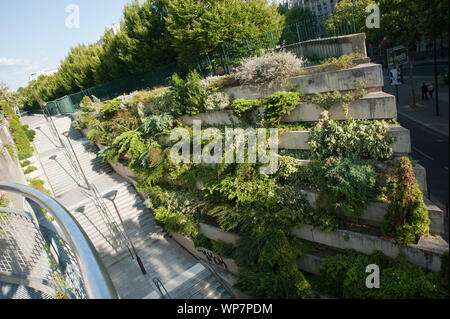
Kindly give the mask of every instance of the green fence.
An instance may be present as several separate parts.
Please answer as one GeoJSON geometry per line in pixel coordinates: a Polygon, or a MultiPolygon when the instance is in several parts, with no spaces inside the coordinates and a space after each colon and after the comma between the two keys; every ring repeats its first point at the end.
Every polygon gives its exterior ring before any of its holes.
{"type": "Polygon", "coordinates": [[[95,96],[100,99],[105,100],[114,98],[120,95],[129,93],[133,91],[167,85],[168,78],[175,73],[183,77],[192,69],[196,69],[203,76],[229,74],[244,58],[260,55],[268,51],[281,50],[285,48],[294,53],[300,58],[313,58],[304,55],[300,47],[292,50],[294,44],[313,39],[351,34],[356,32],[353,12],[345,12],[347,19],[338,19],[342,21],[325,27],[326,20],[316,18],[304,21],[249,38],[242,39],[227,43],[221,45],[211,52],[205,55],[192,57],[188,63],[179,62],[159,67],[149,73],[132,75],[128,77],[119,79],[72,94],[47,103],[48,112],[53,115],[75,112],[84,96],[95,96]]]}

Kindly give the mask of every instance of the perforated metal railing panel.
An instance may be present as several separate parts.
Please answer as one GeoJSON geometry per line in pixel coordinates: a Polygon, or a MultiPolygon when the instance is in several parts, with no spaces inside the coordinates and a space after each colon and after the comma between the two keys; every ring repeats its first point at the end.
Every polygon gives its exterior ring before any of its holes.
{"type": "Polygon", "coordinates": [[[20,285],[25,283],[30,288],[40,291],[46,295],[56,296],[57,292],[69,298],[87,298],[84,286],[76,259],[69,245],[52,229],[43,225],[38,225],[27,213],[7,208],[0,208],[0,281],[20,285]]]}

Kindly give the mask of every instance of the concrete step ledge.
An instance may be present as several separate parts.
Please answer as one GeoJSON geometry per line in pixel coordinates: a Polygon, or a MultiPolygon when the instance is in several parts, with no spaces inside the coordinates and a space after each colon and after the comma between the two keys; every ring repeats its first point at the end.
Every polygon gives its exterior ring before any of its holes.
{"type": "MultiPolygon", "coordinates": [[[[288,149],[309,150],[310,147],[307,142],[309,138],[310,130],[303,130],[301,131],[288,131],[281,134],[278,138],[278,148],[283,149],[288,149]]],[[[397,139],[392,145],[392,148],[395,154],[399,156],[403,154],[409,154],[411,151],[411,144],[410,133],[408,129],[404,128],[399,125],[389,125],[388,135],[397,139]]]]}
{"type": "Polygon", "coordinates": [[[223,89],[223,92],[233,95],[235,99],[244,98],[252,99],[261,98],[267,98],[279,91],[288,91],[294,87],[299,87],[298,91],[307,94],[321,93],[335,90],[344,91],[358,89],[363,82],[366,88],[381,88],[384,84],[384,80],[381,65],[369,63],[365,63],[346,70],[309,74],[291,78],[286,80],[285,83],[280,82],[269,85],[232,87],[223,89]]]}
{"type": "MultiPolygon", "coordinates": [[[[344,120],[350,117],[356,119],[393,119],[397,118],[397,109],[395,100],[395,96],[382,92],[371,92],[364,97],[353,102],[349,105],[347,117],[344,113],[342,105],[338,104],[334,105],[329,111],[330,117],[335,120],[344,120]]],[[[215,111],[200,113],[192,116],[186,115],[180,117],[181,121],[187,125],[192,125],[194,120],[200,120],[203,125],[230,125],[243,122],[238,117],[234,116],[232,110],[223,110],[221,111],[215,111]]],[[[321,114],[324,110],[321,106],[307,102],[301,102],[290,114],[282,119],[283,123],[306,122],[314,122],[319,120],[321,114]]],[[[254,113],[253,119],[256,119],[258,113],[263,114],[263,107],[254,113]]]]}
{"type": "MultiPolygon", "coordinates": [[[[388,210],[388,203],[384,202],[371,202],[366,205],[362,216],[357,216],[353,214],[346,212],[341,212],[342,215],[354,221],[370,226],[381,227],[384,217],[388,210]]],[[[428,210],[429,216],[431,222],[430,226],[430,230],[431,234],[436,235],[443,235],[445,231],[444,226],[444,212],[435,205],[430,201],[424,197],[424,200],[428,210]]],[[[319,195],[318,193],[302,190],[302,192],[306,194],[307,199],[311,205],[311,206],[315,208],[319,195]]]]}
{"type": "Polygon", "coordinates": [[[296,229],[292,229],[291,233],[301,239],[317,243],[339,249],[353,249],[361,253],[368,255],[372,254],[375,250],[379,250],[389,257],[395,259],[402,253],[413,265],[427,269],[435,272],[439,271],[441,265],[440,256],[449,249],[448,244],[439,237],[429,237],[419,240],[418,244],[411,244],[405,247],[402,247],[393,241],[380,237],[341,229],[328,233],[326,233],[310,225],[305,225],[296,229]],[[422,243],[427,242],[426,246],[422,243]]]}
{"type": "MultiPolygon", "coordinates": [[[[341,229],[328,233],[322,231],[310,225],[304,225],[291,231],[291,233],[301,239],[317,243],[337,249],[353,249],[361,253],[368,255],[372,254],[375,250],[379,250],[389,257],[394,259],[398,257],[402,252],[412,264],[435,272],[439,271],[441,263],[439,258],[444,252],[449,250],[448,244],[440,237],[434,237],[432,236],[421,238],[417,244],[411,244],[405,247],[402,247],[393,241],[380,237],[341,229]]],[[[200,224],[200,233],[217,239],[227,243],[233,244],[237,235],[231,236],[223,236],[223,233],[229,233],[222,231],[216,227],[204,224],[200,224]],[[217,232],[213,237],[211,232],[217,232]],[[208,231],[203,232],[206,228],[208,231]]]]}

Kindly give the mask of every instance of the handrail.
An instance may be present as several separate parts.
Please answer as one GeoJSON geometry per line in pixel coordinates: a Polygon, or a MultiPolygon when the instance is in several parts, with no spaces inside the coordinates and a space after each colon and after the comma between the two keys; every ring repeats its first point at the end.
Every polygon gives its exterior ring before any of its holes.
{"type": "Polygon", "coordinates": [[[231,289],[229,285],[217,272],[213,267],[206,262],[196,257],[201,265],[202,265],[209,270],[218,281],[223,285],[226,290],[230,295],[232,299],[237,299],[235,294],[234,293],[231,289]]]}
{"type": "Polygon", "coordinates": [[[166,299],[172,299],[172,298],[169,293],[166,289],[162,282],[158,277],[154,277],[153,280],[153,282],[158,290],[160,294],[163,298],[166,297],[166,299]]]}
{"type": "Polygon", "coordinates": [[[30,187],[18,184],[7,182],[0,182],[0,190],[15,193],[31,200],[42,207],[44,207],[55,220],[61,230],[62,234],[72,249],[77,260],[81,276],[83,277],[87,297],[91,299],[117,299],[118,295],[106,270],[96,250],[86,234],[70,213],[60,204],[54,199],[42,192],[30,187]]]}

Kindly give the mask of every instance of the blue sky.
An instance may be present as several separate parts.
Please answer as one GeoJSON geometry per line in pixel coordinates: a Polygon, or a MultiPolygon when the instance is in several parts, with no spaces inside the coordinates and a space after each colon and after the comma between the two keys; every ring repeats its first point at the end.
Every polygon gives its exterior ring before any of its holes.
{"type": "Polygon", "coordinates": [[[28,72],[58,67],[60,62],[67,54],[71,48],[79,43],[92,43],[98,41],[106,28],[121,20],[124,5],[132,0],[0,0],[0,82],[4,82],[13,90],[28,84],[28,72]],[[79,10],[80,28],[66,28],[66,20],[71,14],[66,12],[66,8],[72,4],[78,5],[79,10]]]}
{"type": "Polygon", "coordinates": [[[131,2],[130,0],[0,0],[0,82],[5,82],[10,88],[14,90],[21,86],[26,86],[28,82],[27,73],[49,68],[58,67],[60,62],[67,54],[70,48],[80,43],[92,43],[97,41],[104,32],[105,28],[121,20],[124,4],[131,2]],[[80,28],[66,28],[66,20],[71,13],[66,13],[66,7],[71,4],[76,4],[79,8],[80,28]]]}

